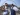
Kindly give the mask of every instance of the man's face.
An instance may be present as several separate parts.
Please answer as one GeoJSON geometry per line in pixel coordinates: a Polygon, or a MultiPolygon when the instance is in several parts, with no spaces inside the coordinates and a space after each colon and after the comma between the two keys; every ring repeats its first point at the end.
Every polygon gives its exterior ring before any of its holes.
{"type": "Polygon", "coordinates": [[[5,7],[6,6],[9,4],[5,3],[5,7]]]}
{"type": "Polygon", "coordinates": [[[5,5],[7,5],[6,3],[5,5]]]}
{"type": "Polygon", "coordinates": [[[8,4],[5,4],[5,6],[8,6],[8,4]]]}

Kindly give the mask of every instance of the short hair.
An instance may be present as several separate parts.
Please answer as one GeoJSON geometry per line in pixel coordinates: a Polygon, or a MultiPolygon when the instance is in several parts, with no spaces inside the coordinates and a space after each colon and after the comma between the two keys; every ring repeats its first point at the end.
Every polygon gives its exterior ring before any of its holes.
{"type": "Polygon", "coordinates": [[[12,6],[15,6],[13,3],[12,6]]]}
{"type": "Polygon", "coordinates": [[[13,4],[12,5],[13,7],[13,4]]]}

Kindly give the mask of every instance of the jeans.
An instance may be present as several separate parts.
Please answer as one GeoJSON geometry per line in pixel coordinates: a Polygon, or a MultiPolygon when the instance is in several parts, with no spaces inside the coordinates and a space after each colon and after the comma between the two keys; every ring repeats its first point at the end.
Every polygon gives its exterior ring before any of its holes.
{"type": "Polygon", "coordinates": [[[16,15],[14,10],[12,8],[11,11],[11,15],[16,15]]]}

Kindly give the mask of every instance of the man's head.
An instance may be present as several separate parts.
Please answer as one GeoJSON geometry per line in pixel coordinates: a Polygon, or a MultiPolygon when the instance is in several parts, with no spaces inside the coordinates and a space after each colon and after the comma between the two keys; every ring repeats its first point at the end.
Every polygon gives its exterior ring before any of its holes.
{"type": "Polygon", "coordinates": [[[5,2],[5,6],[8,6],[7,2],[6,4],[5,2]]]}
{"type": "Polygon", "coordinates": [[[12,4],[11,7],[13,6],[14,7],[16,5],[12,4]]]}
{"type": "Polygon", "coordinates": [[[13,4],[12,5],[13,7],[13,4]]]}
{"type": "Polygon", "coordinates": [[[16,5],[12,4],[13,7],[16,5]]]}
{"type": "Polygon", "coordinates": [[[13,5],[12,3],[11,8],[13,5]]]}

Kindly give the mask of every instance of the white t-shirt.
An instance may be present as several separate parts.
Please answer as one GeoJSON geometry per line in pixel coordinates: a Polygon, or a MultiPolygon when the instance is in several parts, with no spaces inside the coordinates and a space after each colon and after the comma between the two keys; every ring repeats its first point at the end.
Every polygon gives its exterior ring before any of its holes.
{"type": "Polygon", "coordinates": [[[16,11],[20,10],[16,7],[14,7],[12,8],[16,11]]]}

